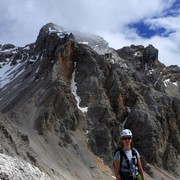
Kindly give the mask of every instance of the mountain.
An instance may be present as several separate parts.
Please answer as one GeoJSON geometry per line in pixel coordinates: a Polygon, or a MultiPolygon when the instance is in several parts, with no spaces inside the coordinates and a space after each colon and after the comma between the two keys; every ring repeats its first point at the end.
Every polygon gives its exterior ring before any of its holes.
{"type": "MultiPolygon", "coordinates": [[[[29,44],[24,47],[17,47],[11,44],[0,45],[0,135],[1,139],[0,146],[0,165],[2,156],[16,158],[38,169],[38,176],[43,176],[50,179],[68,179],[79,180],[112,179],[113,171],[112,163],[113,153],[119,145],[119,131],[124,128],[130,128],[134,135],[134,145],[139,151],[142,157],[143,166],[148,179],[178,179],[180,174],[180,69],[177,65],[167,67],[158,60],[158,51],[152,44],[146,47],[133,45],[116,50],[109,47],[107,42],[103,38],[96,35],[74,31],[69,31],[52,23],[48,23],[40,29],[36,42],[29,44]]],[[[16,175],[10,176],[11,170],[5,171],[0,168],[0,178],[9,177],[16,179],[16,175]]],[[[34,174],[33,179],[39,179],[34,174]]]]}

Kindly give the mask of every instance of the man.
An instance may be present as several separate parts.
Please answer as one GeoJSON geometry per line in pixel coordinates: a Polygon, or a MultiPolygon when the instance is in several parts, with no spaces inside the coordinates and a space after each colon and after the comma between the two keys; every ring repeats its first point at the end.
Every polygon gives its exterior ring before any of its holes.
{"type": "Polygon", "coordinates": [[[119,149],[115,154],[114,159],[114,167],[116,180],[145,180],[144,172],[142,166],[139,153],[136,149],[132,147],[132,133],[129,129],[125,129],[120,133],[122,144],[123,142],[123,148],[119,149]]]}

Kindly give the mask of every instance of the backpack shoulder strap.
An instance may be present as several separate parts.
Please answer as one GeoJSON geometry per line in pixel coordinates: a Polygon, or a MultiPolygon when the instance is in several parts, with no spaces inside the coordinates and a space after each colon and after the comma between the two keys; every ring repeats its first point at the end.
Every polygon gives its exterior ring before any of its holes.
{"type": "Polygon", "coordinates": [[[121,169],[123,157],[122,152],[122,150],[123,152],[122,147],[119,151],[121,159],[120,157],[120,169],[121,169]]]}
{"type": "Polygon", "coordinates": [[[123,148],[119,148],[115,150],[114,155],[114,157],[116,153],[122,149],[123,148]]]}
{"type": "Polygon", "coordinates": [[[134,147],[130,150],[132,150],[132,155],[138,156],[137,155],[137,151],[134,147]]]}
{"type": "Polygon", "coordinates": [[[122,148],[120,152],[121,158],[121,166],[122,164],[123,156],[125,160],[129,169],[130,169],[130,163],[124,151],[123,150],[122,148]]]}
{"type": "Polygon", "coordinates": [[[133,163],[136,167],[138,162],[138,157],[137,150],[134,148],[132,148],[132,157],[134,157],[135,156],[137,160],[136,163],[134,159],[133,162],[133,163]]]}

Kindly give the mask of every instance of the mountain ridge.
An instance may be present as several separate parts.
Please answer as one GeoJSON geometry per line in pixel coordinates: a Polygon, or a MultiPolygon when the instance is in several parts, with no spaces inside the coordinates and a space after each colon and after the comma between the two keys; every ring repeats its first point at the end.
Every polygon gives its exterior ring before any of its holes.
{"type": "Polygon", "coordinates": [[[174,175],[179,176],[179,170],[175,168],[180,151],[179,123],[180,105],[180,70],[178,66],[173,66],[167,67],[158,61],[158,50],[151,45],[147,47],[133,45],[117,50],[110,48],[105,41],[97,36],[93,36],[92,40],[83,34],[86,40],[81,39],[79,34],[75,36],[71,33],[59,29],[53,23],[49,23],[42,27],[35,43],[30,44],[20,48],[10,45],[2,45],[0,55],[1,68],[0,73],[6,66],[10,68],[2,74],[0,79],[1,87],[0,98],[1,122],[6,130],[1,132],[1,136],[3,140],[1,143],[1,151],[5,154],[21,157],[32,164],[37,166],[49,175],[51,179],[100,179],[111,178],[104,172],[98,168],[95,156],[102,158],[105,164],[108,164],[111,169],[113,152],[118,145],[118,133],[122,126],[132,129],[136,146],[142,155],[144,161],[145,171],[149,169],[149,163],[160,167],[167,170],[174,175]],[[10,73],[3,79],[5,73],[10,73]],[[27,144],[24,146],[24,137],[27,144]],[[100,39],[100,44],[96,43],[100,39]],[[81,108],[86,108],[84,112],[81,108]]]}

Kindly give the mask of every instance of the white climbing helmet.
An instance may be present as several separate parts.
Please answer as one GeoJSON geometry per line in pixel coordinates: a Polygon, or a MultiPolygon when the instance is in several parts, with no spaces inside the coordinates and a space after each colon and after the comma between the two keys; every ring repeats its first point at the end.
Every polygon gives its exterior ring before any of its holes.
{"type": "Polygon", "coordinates": [[[121,137],[128,136],[132,136],[132,132],[128,129],[124,129],[124,131],[123,129],[120,135],[121,137]]]}

